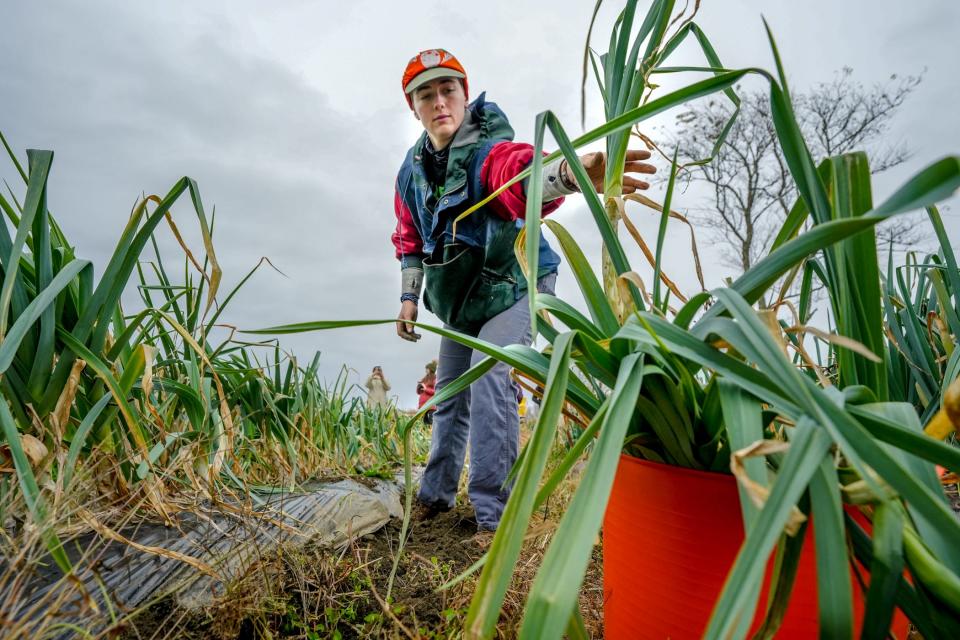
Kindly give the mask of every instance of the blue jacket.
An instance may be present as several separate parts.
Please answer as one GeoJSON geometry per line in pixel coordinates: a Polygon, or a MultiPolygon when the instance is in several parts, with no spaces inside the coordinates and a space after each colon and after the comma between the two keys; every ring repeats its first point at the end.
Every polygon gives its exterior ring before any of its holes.
{"type": "MultiPolygon", "coordinates": [[[[481,175],[493,146],[513,140],[514,132],[503,112],[482,94],[467,108],[467,114],[450,145],[445,183],[439,192],[428,182],[422,162],[423,148],[427,139],[426,131],[408,152],[397,177],[395,204],[399,227],[393,238],[402,268],[423,265],[426,277],[425,305],[445,322],[461,330],[470,330],[511,305],[526,293],[526,281],[513,252],[514,241],[524,225],[523,215],[513,221],[492,211],[490,203],[459,222],[454,236],[453,221],[462,212],[482,199],[501,184],[484,184],[481,175]],[[496,281],[496,292],[491,292],[490,281],[496,281]]],[[[538,276],[555,272],[561,260],[541,235],[538,276]]],[[[545,205],[545,211],[554,209],[558,202],[545,205]]]]}

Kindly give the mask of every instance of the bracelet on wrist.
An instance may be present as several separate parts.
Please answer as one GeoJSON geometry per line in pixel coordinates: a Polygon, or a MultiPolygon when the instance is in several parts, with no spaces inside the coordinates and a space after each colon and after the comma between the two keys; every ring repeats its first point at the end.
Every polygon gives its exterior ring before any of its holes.
{"type": "Polygon", "coordinates": [[[419,298],[416,294],[410,293],[403,293],[400,298],[401,302],[410,301],[414,303],[414,304],[418,304],[419,298]]]}
{"type": "Polygon", "coordinates": [[[566,169],[569,164],[565,158],[561,162],[559,172],[559,177],[562,184],[565,188],[576,193],[580,191],[579,187],[576,181],[572,181],[568,178],[566,169]]]}

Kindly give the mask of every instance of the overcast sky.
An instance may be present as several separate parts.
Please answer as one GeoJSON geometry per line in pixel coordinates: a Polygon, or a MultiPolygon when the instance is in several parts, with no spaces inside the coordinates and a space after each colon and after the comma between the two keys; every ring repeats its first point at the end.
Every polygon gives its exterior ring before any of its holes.
{"type": "MultiPolygon", "coordinates": [[[[3,0],[0,4],[0,127],[16,150],[44,148],[57,152],[50,181],[49,205],[80,256],[93,259],[100,275],[138,193],[164,194],[184,174],[198,180],[207,210],[217,209],[216,248],[228,289],[265,255],[286,275],[263,269],[234,300],[222,319],[243,329],[318,319],[393,318],[399,310],[399,272],[389,237],[395,226],[392,204],[393,181],[404,154],[420,131],[403,98],[399,83],[406,61],[421,48],[443,47],[455,52],[468,71],[473,95],[483,90],[508,113],[520,140],[531,140],[536,113],[552,108],[572,135],[579,133],[580,63],[593,0],[455,2],[182,0],[161,2],[3,0]]],[[[889,133],[915,152],[907,164],[876,179],[876,199],[887,194],[907,176],[946,154],[960,152],[960,82],[960,4],[952,0],[865,0],[789,2],[785,0],[704,0],[698,19],[727,67],[772,66],[760,11],[773,28],[793,89],[799,91],[847,66],[868,86],[896,74],[925,74],[923,82],[906,103],[889,133]]],[[[372,366],[381,363],[404,407],[415,405],[414,385],[439,345],[431,335],[415,345],[400,340],[389,326],[285,336],[281,343],[304,359],[321,350],[324,375],[332,378],[344,363],[355,370],[353,380],[361,383],[372,366]]],[[[599,242],[580,199],[573,198],[555,216],[574,231],[589,255],[599,255],[599,242]]],[[[689,290],[694,284],[685,229],[671,231],[665,270],[689,290]]],[[[595,45],[603,47],[619,3],[608,0],[595,28],[595,45]]],[[[174,213],[192,248],[201,249],[186,201],[174,213]]],[[[731,274],[706,246],[708,286],[731,274]]],[[[944,214],[953,240],[960,245],[960,209],[955,200],[944,214]]],[[[561,267],[559,295],[575,302],[578,296],[572,277],[561,267]]],[[[676,64],[702,64],[702,57],[692,43],[676,53],[676,64]]],[[[588,128],[600,122],[596,92],[588,91],[588,128]]],[[[656,218],[638,210],[633,216],[654,239],[656,218]]],[[[22,194],[8,163],[0,162],[0,173],[22,194]]],[[[679,208],[703,204],[688,193],[676,203],[679,208]]],[[[170,239],[163,240],[172,261],[178,258],[170,239]]],[[[638,251],[632,265],[644,274],[638,251]]],[[[669,114],[649,125],[670,124],[669,114]]]]}

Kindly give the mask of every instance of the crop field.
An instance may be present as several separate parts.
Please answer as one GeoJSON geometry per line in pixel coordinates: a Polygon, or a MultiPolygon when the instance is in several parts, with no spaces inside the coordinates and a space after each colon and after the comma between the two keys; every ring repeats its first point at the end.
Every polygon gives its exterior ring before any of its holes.
{"type": "Polygon", "coordinates": [[[0,197],[0,638],[477,638],[794,637],[802,616],[823,638],[960,638],[960,446],[960,267],[941,207],[960,190],[960,156],[922,157],[922,168],[880,189],[878,166],[890,160],[857,148],[817,155],[776,47],[779,34],[767,28],[772,65],[728,68],[697,20],[700,3],[625,0],[613,24],[587,24],[582,83],[600,93],[604,122],[579,134],[545,105],[534,127],[533,161],[504,185],[457,210],[455,224],[470,225],[501,192],[525,179],[526,214],[513,252],[524,274],[533,344],[500,346],[441,324],[417,322],[417,330],[451,339],[484,356],[415,411],[369,404],[346,364],[333,380],[321,375],[321,354],[306,357],[283,346],[292,334],[336,331],[347,342],[364,326],[392,333],[396,319],[328,317],[258,328],[231,314],[231,303],[267,260],[245,273],[225,273],[217,259],[216,218],[191,177],[137,200],[123,228],[105,230],[115,248],[97,265],[62,230],[47,194],[60,177],[53,150],[16,150],[0,130],[6,159],[18,179],[0,197]],[[415,490],[432,451],[429,411],[470,387],[501,362],[527,396],[510,496],[496,531],[480,531],[462,483],[455,508],[430,519],[416,517],[415,490]],[[689,212],[684,185],[742,141],[746,80],[757,82],[784,188],[776,196],[785,212],[762,251],[722,286],[707,287],[697,243],[707,229],[689,212]],[[565,223],[544,215],[543,173],[563,160],[576,180],[599,251],[565,223]],[[713,136],[695,152],[657,138],[645,127],[650,119],[708,101],[721,105],[713,136]],[[665,187],[662,198],[623,193],[628,150],[649,150],[665,187]],[[558,250],[577,297],[537,293],[542,235],[558,250]],[[667,234],[678,226],[691,238],[686,260],[699,286],[685,292],[666,271],[667,234]],[[928,241],[897,248],[877,231],[907,216],[928,241]],[[702,516],[711,499],[692,480],[722,483],[731,501],[721,520],[702,516]],[[587,145],[603,145],[608,162],[598,191],[579,156],[587,145]],[[732,532],[728,558],[704,558],[702,548],[732,532]],[[703,64],[675,66],[672,56],[681,45],[697,50],[703,64]],[[656,601],[688,611],[696,631],[664,631],[684,618],[656,601]],[[663,475],[659,485],[631,484],[630,468],[663,475]],[[656,218],[656,234],[642,234],[639,217],[656,218]],[[693,521],[698,540],[675,532],[693,521]],[[677,497],[668,508],[648,498],[677,497]]]}

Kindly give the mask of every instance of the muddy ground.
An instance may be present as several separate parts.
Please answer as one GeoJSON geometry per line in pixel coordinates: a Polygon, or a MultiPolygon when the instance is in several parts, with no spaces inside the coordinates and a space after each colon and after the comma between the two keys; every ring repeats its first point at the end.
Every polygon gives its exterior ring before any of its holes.
{"type": "MultiPolygon", "coordinates": [[[[454,510],[427,521],[413,523],[389,602],[387,598],[388,582],[399,536],[398,520],[337,553],[321,548],[284,549],[267,559],[234,586],[217,606],[201,612],[180,611],[168,599],[136,615],[118,634],[124,639],[197,638],[304,638],[310,640],[325,638],[459,638],[478,574],[444,591],[438,588],[464,571],[483,555],[491,540],[491,534],[478,534],[469,505],[460,505],[454,510]]],[[[541,516],[532,526],[503,608],[497,635],[502,638],[516,637],[525,597],[555,525],[553,518],[541,516]]],[[[598,546],[581,592],[580,603],[586,625],[593,638],[602,638],[602,580],[600,551],[598,546]]]]}

